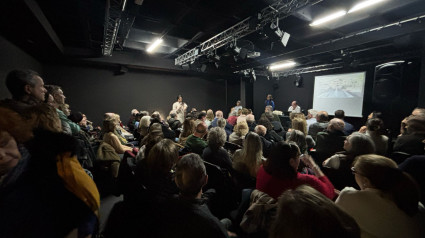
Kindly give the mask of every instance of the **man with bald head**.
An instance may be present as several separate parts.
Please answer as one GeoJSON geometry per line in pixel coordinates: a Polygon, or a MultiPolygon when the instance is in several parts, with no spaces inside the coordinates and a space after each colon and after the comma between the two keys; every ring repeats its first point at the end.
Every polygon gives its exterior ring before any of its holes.
{"type": "Polygon", "coordinates": [[[188,137],[186,141],[185,146],[187,148],[192,152],[197,154],[202,155],[203,151],[208,145],[206,141],[204,139],[207,133],[207,128],[205,122],[202,122],[197,125],[194,133],[188,137]]]}
{"type": "Polygon", "coordinates": [[[270,152],[272,146],[272,142],[271,142],[264,137],[265,136],[267,132],[267,128],[265,126],[261,125],[257,125],[254,130],[254,132],[258,134],[260,137],[262,144],[263,156],[267,158],[270,152]]]}
{"type": "Polygon", "coordinates": [[[293,113],[301,113],[301,108],[298,106],[296,101],[294,101],[290,104],[292,105],[288,108],[288,112],[293,113]]]}
{"type": "Polygon", "coordinates": [[[212,122],[210,127],[217,127],[217,122],[219,118],[223,118],[223,112],[221,110],[217,110],[215,114],[215,117],[212,122]]]}
{"type": "Polygon", "coordinates": [[[320,132],[317,134],[316,147],[316,155],[317,163],[320,164],[325,160],[337,152],[345,150],[343,148],[345,139],[344,128],[345,124],[343,120],[337,118],[333,118],[329,123],[325,132],[320,132]]]}

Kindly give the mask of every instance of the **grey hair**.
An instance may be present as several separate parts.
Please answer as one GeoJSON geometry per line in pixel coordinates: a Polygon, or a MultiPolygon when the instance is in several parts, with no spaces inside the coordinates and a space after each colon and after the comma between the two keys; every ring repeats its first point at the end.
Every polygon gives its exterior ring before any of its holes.
{"type": "Polygon", "coordinates": [[[213,149],[217,149],[223,146],[224,146],[225,143],[227,138],[227,135],[223,128],[218,127],[214,127],[209,131],[208,136],[207,138],[209,147],[210,147],[213,149]]]}

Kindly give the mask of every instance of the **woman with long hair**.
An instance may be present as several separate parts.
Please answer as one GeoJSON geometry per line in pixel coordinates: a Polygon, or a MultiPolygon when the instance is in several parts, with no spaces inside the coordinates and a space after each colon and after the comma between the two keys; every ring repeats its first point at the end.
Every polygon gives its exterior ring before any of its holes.
{"type": "Polygon", "coordinates": [[[244,141],[243,148],[236,151],[233,157],[233,168],[240,173],[248,175],[255,178],[258,170],[262,162],[263,157],[262,152],[262,143],[259,135],[251,131],[246,137],[244,141]]]}
{"type": "Polygon", "coordinates": [[[323,173],[314,161],[310,156],[302,156],[298,147],[295,143],[278,142],[273,145],[267,161],[263,166],[261,166],[257,174],[257,178],[256,189],[257,189],[267,194],[276,199],[287,189],[294,189],[302,184],[306,184],[311,186],[326,196],[331,199],[335,196],[334,187],[327,177],[323,173]],[[297,171],[301,159],[306,166],[308,166],[313,171],[315,175],[301,174],[297,171]]]}
{"type": "Polygon", "coordinates": [[[183,146],[184,146],[187,139],[187,138],[195,132],[195,123],[192,119],[188,119],[188,118],[184,120],[183,126],[183,130],[179,136],[179,141],[178,143],[183,146]]]}
{"type": "Polygon", "coordinates": [[[367,121],[366,125],[367,129],[365,134],[369,136],[371,138],[375,145],[376,154],[382,155],[386,155],[388,150],[388,137],[383,133],[385,132],[383,123],[382,119],[378,118],[372,118],[367,121]]]}
{"type": "Polygon", "coordinates": [[[249,129],[246,121],[240,121],[242,122],[238,122],[234,128],[234,132],[230,134],[229,138],[229,142],[237,144],[242,146],[246,135],[249,131],[249,129]]]}
{"type": "MultiPolygon", "coordinates": [[[[292,120],[292,125],[291,127],[286,134],[286,138],[288,139],[291,135],[291,133],[293,130],[297,130],[302,132],[304,135],[306,141],[306,145],[307,145],[306,149],[310,149],[314,147],[315,146],[315,142],[313,138],[309,135],[307,133],[307,122],[305,118],[306,117],[294,117],[292,120]]],[[[302,149],[301,146],[300,149],[302,149]]]]}
{"type": "Polygon", "coordinates": [[[370,154],[365,154],[356,158],[351,169],[360,190],[356,190],[352,188],[344,188],[336,201],[336,205],[353,217],[359,225],[362,233],[362,237],[380,237],[384,238],[401,237],[424,237],[423,228],[419,223],[416,214],[418,213],[419,191],[415,182],[411,177],[397,168],[397,164],[390,159],[382,156],[370,154]]]}
{"type": "Polygon", "coordinates": [[[324,171],[329,177],[334,185],[337,189],[341,189],[347,186],[351,186],[356,187],[356,183],[351,175],[350,169],[353,162],[356,156],[367,154],[371,154],[375,152],[375,147],[373,142],[371,138],[363,133],[355,132],[345,139],[343,147],[345,151],[339,152],[327,159],[323,162],[322,166],[330,169],[324,171]]]}

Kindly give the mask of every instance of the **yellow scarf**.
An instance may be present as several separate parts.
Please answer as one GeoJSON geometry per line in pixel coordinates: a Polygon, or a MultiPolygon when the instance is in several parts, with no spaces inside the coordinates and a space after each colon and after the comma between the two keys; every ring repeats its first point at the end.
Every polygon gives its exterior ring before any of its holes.
{"type": "Polygon", "coordinates": [[[71,152],[67,152],[57,156],[57,166],[58,174],[64,182],[66,189],[70,191],[88,206],[94,213],[97,217],[99,214],[100,200],[100,196],[95,183],[87,174],[81,166],[78,161],[76,156],[71,156],[71,152]]]}

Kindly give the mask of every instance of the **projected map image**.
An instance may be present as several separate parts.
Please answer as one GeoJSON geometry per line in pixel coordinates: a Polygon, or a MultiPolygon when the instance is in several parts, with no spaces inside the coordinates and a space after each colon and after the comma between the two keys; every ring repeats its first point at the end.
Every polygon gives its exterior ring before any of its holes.
{"type": "Polygon", "coordinates": [[[348,98],[361,97],[363,93],[364,81],[364,76],[357,74],[352,74],[350,75],[342,75],[328,76],[327,80],[322,80],[320,84],[316,85],[317,95],[320,98],[348,98]]]}

